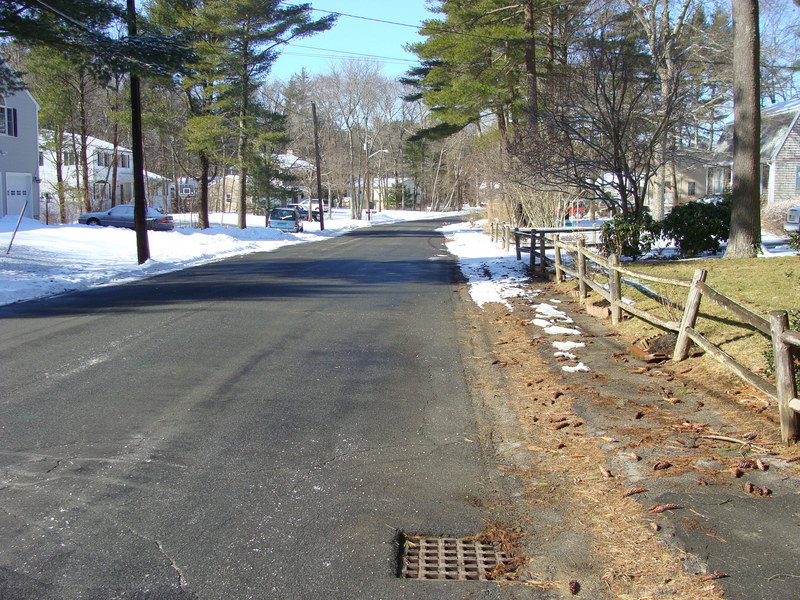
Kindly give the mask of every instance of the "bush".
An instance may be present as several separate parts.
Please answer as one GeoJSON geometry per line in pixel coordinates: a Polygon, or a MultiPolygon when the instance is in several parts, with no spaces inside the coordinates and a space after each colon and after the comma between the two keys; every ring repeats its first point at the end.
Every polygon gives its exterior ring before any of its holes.
{"type": "Polygon", "coordinates": [[[787,244],[789,247],[798,252],[800,252],[800,233],[790,233],[788,237],[787,244]]]}
{"type": "Polygon", "coordinates": [[[726,198],[723,202],[715,203],[692,202],[674,207],[660,224],[658,233],[661,237],[672,239],[675,243],[682,255],[692,257],[705,252],[718,253],[722,242],[728,240],[731,209],[730,199],[726,198]]]}
{"type": "Polygon", "coordinates": [[[634,260],[646,252],[650,250],[655,239],[653,234],[654,222],[649,212],[643,212],[639,214],[633,213],[625,213],[616,215],[612,220],[604,223],[601,229],[602,241],[607,252],[629,257],[634,260]]]}

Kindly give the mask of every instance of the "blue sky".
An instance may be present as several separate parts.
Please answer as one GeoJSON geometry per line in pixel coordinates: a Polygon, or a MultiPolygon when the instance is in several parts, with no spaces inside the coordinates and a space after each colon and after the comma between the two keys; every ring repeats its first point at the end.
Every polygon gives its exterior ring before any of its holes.
{"type": "Polygon", "coordinates": [[[310,0],[316,17],[324,17],[330,11],[364,18],[340,16],[336,24],[331,30],[299,41],[286,47],[272,68],[271,78],[286,80],[303,67],[312,74],[328,72],[341,60],[365,55],[379,58],[365,58],[379,63],[385,76],[398,77],[415,64],[415,56],[404,51],[402,45],[422,41],[415,28],[375,21],[387,21],[400,24],[419,25],[420,20],[435,17],[426,8],[426,0],[310,0]]]}

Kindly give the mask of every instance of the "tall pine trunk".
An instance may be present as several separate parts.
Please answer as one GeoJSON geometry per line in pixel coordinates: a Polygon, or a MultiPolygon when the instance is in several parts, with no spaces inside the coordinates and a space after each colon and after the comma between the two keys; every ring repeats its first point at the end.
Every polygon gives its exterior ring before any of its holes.
{"type": "Polygon", "coordinates": [[[756,256],[760,245],[760,79],[759,64],[760,60],[759,13],[758,0],[732,0],[734,39],[733,59],[734,73],[734,121],[732,207],[729,243],[724,258],[746,258],[756,256]]]}

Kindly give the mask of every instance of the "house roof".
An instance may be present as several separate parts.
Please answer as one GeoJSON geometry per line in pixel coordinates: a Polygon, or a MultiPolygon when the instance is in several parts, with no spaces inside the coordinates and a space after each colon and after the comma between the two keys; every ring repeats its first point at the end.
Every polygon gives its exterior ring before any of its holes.
{"type": "Polygon", "coordinates": [[[314,165],[302,159],[290,152],[273,155],[284,169],[315,169],[314,165]]]}
{"type": "MultiPolygon", "coordinates": [[[[95,149],[113,150],[114,146],[112,143],[92,136],[87,136],[87,143],[90,148],[95,149]]],[[[41,129],[39,133],[39,147],[42,148],[43,144],[52,142],[54,133],[50,130],[41,129]]],[[[79,135],[67,132],[63,133],[65,141],[70,141],[73,137],[77,143],[78,136],[79,135]]],[[[131,149],[117,145],[117,152],[133,153],[131,149]]]]}
{"type": "MultiPolygon", "coordinates": [[[[763,162],[773,162],[783,147],[790,133],[800,116],[800,98],[762,108],[761,115],[761,158],[763,162]]],[[[717,153],[728,154],[733,153],[733,124],[730,124],[722,134],[716,148],[717,153]]]]}

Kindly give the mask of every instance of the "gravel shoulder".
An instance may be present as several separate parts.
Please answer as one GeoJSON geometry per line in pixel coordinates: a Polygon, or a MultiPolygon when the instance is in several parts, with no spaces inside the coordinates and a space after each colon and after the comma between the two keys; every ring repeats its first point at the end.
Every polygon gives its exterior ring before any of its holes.
{"type": "Polygon", "coordinates": [[[482,427],[482,441],[497,463],[498,480],[512,500],[505,517],[524,529],[524,550],[527,560],[519,578],[549,598],[712,598],[771,599],[796,598],[796,566],[800,561],[797,461],[800,450],[781,448],[775,408],[733,378],[711,374],[700,357],[678,364],[646,364],[629,355],[627,341],[605,324],[587,315],[578,302],[560,294],[552,284],[531,282],[526,297],[513,300],[513,311],[497,303],[478,308],[464,291],[462,354],[482,427]]]}

